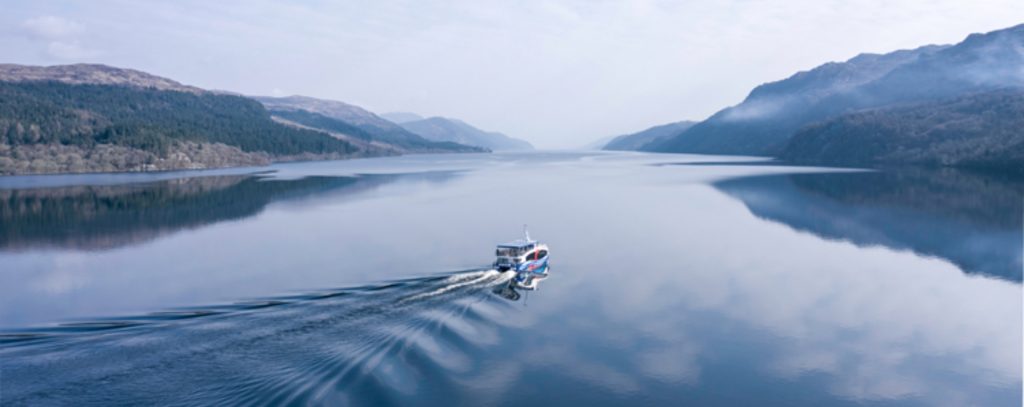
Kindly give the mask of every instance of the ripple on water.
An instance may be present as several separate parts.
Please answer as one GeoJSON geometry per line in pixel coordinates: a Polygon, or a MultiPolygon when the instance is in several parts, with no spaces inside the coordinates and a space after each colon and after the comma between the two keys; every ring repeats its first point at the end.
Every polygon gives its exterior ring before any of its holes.
{"type": "Polygon", "coordinates": [[[172,310],[136,316],[79,322],[40,329],[6,333],[0,336],[0,355],[5,361],[5,402],[16,404],[111,402],[197,404],[265,404],[346,403],[357,393],[361,403],[394,404],[407,395],[431,392],[426,387],[452,386],[457,376],[478,370],[472,353],[500,342],[500,322],[511,308],[490,290],[498,284],[507,284],[509,275],[491,270],[471,270],[451,274],[387,282],[370,286],[336,289],[201,308],[172,310]]]}

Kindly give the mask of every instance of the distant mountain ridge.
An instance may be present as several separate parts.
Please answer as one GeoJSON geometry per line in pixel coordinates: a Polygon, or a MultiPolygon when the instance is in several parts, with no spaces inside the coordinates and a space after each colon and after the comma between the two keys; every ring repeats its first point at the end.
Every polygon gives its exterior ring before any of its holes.
{"type": "Polygon", "coordinates": [[[829,63],[808,71],[798,73],[786,79],[758,86],[742,103],[722,110],[709,118],[676,135],[644,146],[645,151],[723,154],[776,155],[784,151],[791,138],[805,126],[862,110],[901,105],[925,103],[970,94],[1024,86],[1024,24],[983,34],[972,34],[960,43],[949,46],[928,46],[885,54],[863,54],[842,63],[829,63]]]}
{"type": "Polygon", "coordinates": [[[378,148],[399,153],[407,152],[416,153],[447,152],[483,152],[488,150],[476,146],[443,140],[431,140],[414,133],[363,108],[342,102],[302,96],[274,97],[257,96],[256,99],[269,109],[273,116],[283,122],[320,130],[355,143],[372,143],[367,148],[378,148]]]}
{"type": "Polygon", "coordinates": [[[271,110],[303,110],[344,121],[352,125],[374,127],[382,129],[396,129],[398,126],[361,107],[334,100],[320,99],[306,96],[292,95],[294,96],[280,97],[255,96],[251,98],[258,100],[271,110]]]}
{"type": "Polygon", "coordinates": [[[687,129],[697,123],[692,121],[680,121],[652,127],[639,132],[618,136],[607,142],[600,148],[604,150],[635,151],[651,143],[674,135],[687,129]]]}
{"type": "Polygon", "coordinates": [[[434,141],[450,142],[481,147],[496,151],[532,150],[533,146],[528,142],[510,137],[498,132],[490,132],[479,129],[460,120],[441,117],[431,117],[425,119],[400,123],[399,125],[412,132],[434,141]]]}

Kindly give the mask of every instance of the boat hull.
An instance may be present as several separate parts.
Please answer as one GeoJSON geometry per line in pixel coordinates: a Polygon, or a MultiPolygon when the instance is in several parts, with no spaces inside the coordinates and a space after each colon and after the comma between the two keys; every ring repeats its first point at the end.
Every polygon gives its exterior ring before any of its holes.
{"type": "Polygon", "coordinates": [[[544,273],[520,272],[514,278],[513,283],[517,289],[518,288],[531,291],[537,289],[540,281],[546,279],[548,276],[545,268],[544,273]]]}

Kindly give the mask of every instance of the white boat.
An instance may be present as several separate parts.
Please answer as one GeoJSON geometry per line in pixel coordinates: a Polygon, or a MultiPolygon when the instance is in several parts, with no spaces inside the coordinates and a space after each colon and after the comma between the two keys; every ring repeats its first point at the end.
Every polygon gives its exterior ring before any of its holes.
{"type": "Polygon", "coordinates": [[[528,231],[524,228],[524,238],[498,245],[496,251],[496,259],[494,263],[494,269],[503,272],[512,270],[516,272],[514,279],[515,284],[520,288],[531,290],[536,289],[537,282],[547,276],[548,270],[549,249],[547,245],[530,238],[528,231]]]}

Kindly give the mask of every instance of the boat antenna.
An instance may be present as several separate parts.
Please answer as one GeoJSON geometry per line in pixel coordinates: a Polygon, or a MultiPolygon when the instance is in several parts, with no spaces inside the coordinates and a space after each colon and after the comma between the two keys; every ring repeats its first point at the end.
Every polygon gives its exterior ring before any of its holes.
{"type": "Polygon", "coordinates": [[[524,230],[525,240],[527,241],[531,241],[527,226],[525,223],[523,229],[524,230]]]}

